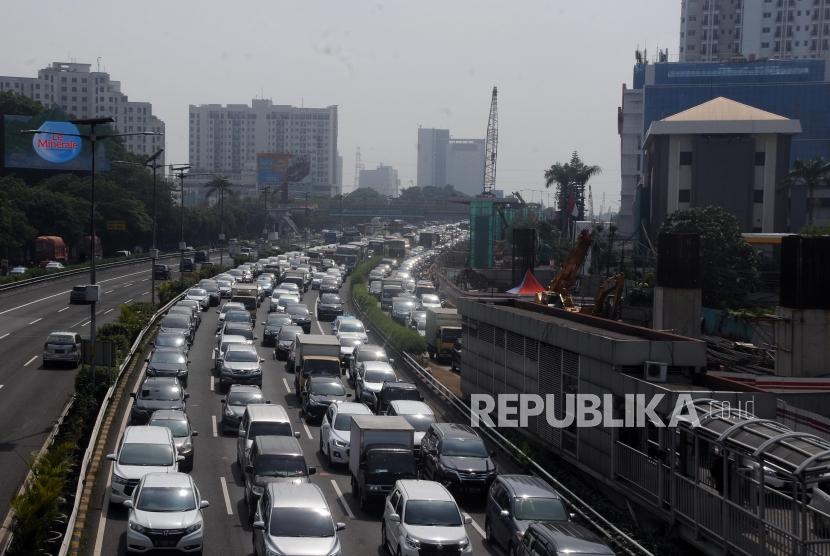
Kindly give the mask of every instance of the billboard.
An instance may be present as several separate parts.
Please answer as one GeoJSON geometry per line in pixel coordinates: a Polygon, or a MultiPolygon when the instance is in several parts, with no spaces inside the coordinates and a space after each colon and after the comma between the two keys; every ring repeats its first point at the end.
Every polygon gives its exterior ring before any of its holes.
{"type": "MultiPolygon", "coordinates": [[[[61,112],[55,110],[34,116],[7,115],[3,116],[3,164],[6,170],[19,169],[62,171],[91,171],[91,144],[79,136],[90,131],[83,126],[79,127],[66,120],[61,112]],[[37,129],[39,133],[28,133],[24,131],[37,129]]],[[[96,169],[105,170],[109,168],[109,163],[106,153],[105,141],[99,141],[96,146],[96,169]]]]}
{"type": "Polygon", "coordinates": [[[310,163],[306,157],[299,157],[289,153],[257,153],[257,181],[259,186],[277,186],[287,182],[295,184],[300,183],[305,183],[310,173],[310,163]]]}

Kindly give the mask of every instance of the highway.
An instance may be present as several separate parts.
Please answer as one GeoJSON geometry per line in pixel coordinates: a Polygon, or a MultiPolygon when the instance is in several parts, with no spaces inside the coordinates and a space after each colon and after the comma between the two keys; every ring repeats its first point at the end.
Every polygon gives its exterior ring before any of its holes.
{"type": "MultiPolygon", "coordinates": [[[[212,371],[212,351],[217,314],[213,309],[205,313],[189,356],[191,360],[187,410],[194,429],[200,433],[194,440],[195,459],[192,474],[203,498],[209,500],[211,506],[203,511],[205,522],[205,555],[247,555],[253,553],[251,530],[244,501],[243,481],[236,462],[236,437],[222,434],[215,426],[221,416],[220,394],[215,387],[212,371]]],[[[272,358],[273,348],[265,348],[257,341],[259,354],[266,360],[263,366],[263,393],[272,403],[285,405],[295,429],[301,433],[301,442],[308,465],[317,467],[317,473],[311,477],[312,482],[320,486],[326,496],[335,521],[344,521],[348,526],[340,535],[344,555],[376,555],[385,553],[380,549],[380,505],[375,512],[362,512],[352,497],[348,474],[344,467],[325,467],[319,452],[319,425],[306,425],[299,417],[299,403],[293,392],[293,375],[285,371],[284,363],[272,358]]],[[[127,512],[123,507],[109,506],[107,493],[112,467],[109,462],[97,478],[87,526],[85,530],[87,554],[102,555],[125,554],[127,512]]],[[[473,517],[474,523],[466,528],[475,554],[500,554],[483,543],[484,520],[482,499],[459,499],[463,509],[473,517]]],[[[440,405],[425,392],[426,400],[434,409],[439,420],[451,420],[440,405]]],[[[116,416],[115,422],[122,433],[129,416],[129,402],[123,412],[116,416]]],[[[312,324],[312,333],[332,333],[328,322],[319,323],[315,320],[312,324]]],[[[303,300],[313,313],[318,292],[308,291],[303,300]]],[[[268,309],[267,299],[260,307],[257,322],[264,322],[268,309]]],[[[108,451],[114,451],[117,435],[112,434],[108,451]]],[[[138,385],[135,380],[130,386],[133,390],[138,385]]],[[[258,325],[257,333],[260,337],[262,328],[258,325]]],[[[500,469],[505,470],[503,462],[499,461],[500,469]]],[[[406,377],[398,368],[399,376],[406,377]]]]}
{"type": "MultiPolygon", "coordinates": [[[[0,422],[7,423],[0,435],[0,467],[3,471],[3,478],[0,482],[0,514],[5,515],[27,472],[31,455],[40,449],[74,389],[74,380],[77,369],[52,366],[44,370],[41,358],[43,344],[49,332],[61,330],[78,332],[88,339],[89,306],[68,305],[69,292],[73,285],[88,281],[88,274],[80,274],[0,293],[0,411],[0,422]]],[[[97,307],[97,325],[102,325],[114,320],[119,315],[119,305],[136,301],[150,302],[150,262],[98,270],[97,281],[101,284],[102,300],[97,307]]]]}

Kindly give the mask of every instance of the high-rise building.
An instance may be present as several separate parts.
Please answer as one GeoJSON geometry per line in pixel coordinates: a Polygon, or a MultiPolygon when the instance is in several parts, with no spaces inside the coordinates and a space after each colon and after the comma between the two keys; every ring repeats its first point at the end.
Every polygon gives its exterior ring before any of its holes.
{"type": "MultiPolygon", "coordinates": [[[[22,77],[0,76],[0,91],[14,92],[40,102],[49,107],[58,106],[68,114],[77,118],[115,117],[114,129],[120,133],[153,132],[159,136],[126,136],[122,138],[127,149],[136,155],[149,156],[165,145],[165,123],[152,114],[152,105],[148,102],[130,101],[127,95],[121,91],[121,82],[112,80],[107,72],[91,71],[91,64],[54,62],[51,66],[38,70],[38,77],[22,77]]],[[[163,154],[160,160],[163,165],[163,154]]]]}
{"type": "Polygon", "coordinates": [[[382,164],[379,164],[376,169],[361,169],[359,176],[359,187],[368,187],[377,191],[381,194],[387,197],[397,197],[400,183],[397,170],[390,166],[382,164]]]}
{"type": "Polygon", "coordinates": [[[830,2],[818,0],[681,0],[680,61],[719,61],[741,56],[749,60],[770,58],[785,59],[800,59],[826,57],[830,52],[830,2]]]}
{"type": "Polygon", "coordinates": [[[448,129],[418,128],[417,185],[421,187],[454,185],[455,189],[469,195],[477,195],[482,191],[484,174],[485,144],[484,139],[462,139],[452,138],[448,129]]]}
{"type": "Polygon", "coordinates": [[[338,193],[338,158],[337,145],[338,123],[337,105],[324,108],[309,108],[275,104],[269,99],[253,99],[251,105],[228,104],[189,105],[189,155],[192,171],[227,175],[242,186],[257,186],[257,155],[282,153],[307,159],[309,164],[308,176],[303,182],[307,192],[318,195],[334,195],[338,193]]]}

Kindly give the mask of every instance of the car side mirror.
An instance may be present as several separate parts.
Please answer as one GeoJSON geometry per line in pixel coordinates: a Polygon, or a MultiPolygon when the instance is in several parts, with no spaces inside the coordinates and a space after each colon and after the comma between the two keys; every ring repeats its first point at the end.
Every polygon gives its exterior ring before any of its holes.
{"type": "Polygon", "coordinates": [[[312,466],[308,468],[308,473],[309,475],[313,475],[316,474],[317,468],[312,466]]]}
{"type": "Polygon", "coordinates": [[[150,361],[150,357],[146,357],[145,360],[146,363],[149,363],[150,361]]]}
{"type": "Polygon", "coordinates": [[[258,521],[254,521],[252,525],[253,529],[260,530],[265,530],[265,523],[260,520],[256,520],[258,521]]]}
{"type": "Polygon", "coordinates": [[[576,515],[575,513],[571,512],[567,515],[569,515],[569,520],[575,520],[577,516],[576,515]]]}
{"type": "Polygon", "coordinates": [[[175,459],[179,462],[186,460],[185,459],[185,457],[180,455],[175,459]]]}
{"type": "Polygon", "coordinates": [[[400,523],[400,515],[396,513],[390,513],[388,517],[389,521],[398,523],[399,521],[400,523]]]}
{"type": "Polygon", "coordinates": [[[124,500],[122,503],[123,506],[129,509],[132,509],[134,506],[133,501],[130,499],[126,499],[128,500],[124,500]]]}
{"type": "Polygon", "coordinates": [[[463,521],[465,525],[469,525],[473,523],[472,517],[469,514],[465,513],[461,516],[463,517],[463,521]]]}
{"type": "Polygon", "coordinates": [[[298,439],[300,438],[300,433],[298,432],[294,432],[294,437],[298,439]]]}
{"type": "Polygon", "coordinates": [[[245,437],[245,429],[243,428],[239,428],[238,431],[238,437],[245,437]]]}
{"type": "Polygon", "coordinates": [[[266,360],[264,358],[260,357],[259,360],[260,363],[262,363],[266,360]]]}
{"type": "Polygon", "coordinates": [[[199,435],[198,431],[195,431],[195,430],[191,432],[191,436],[194,437],[198,436],[199,435]]]}
{"type": "Polygon", "coordinates": [[[336,525],[336,530],[339,531],[346,529],[346,523],[341,522],[337,522],[336,525]]]}
{"type": "Polygon", "coordinates": [[[245,466],[245,472],[253,475],[254,469],[253,465],[249,465],[251,464],[245,466]]]}
{"type": "Polygon", "coordinates": [[[130,395],[130,397],[134,399],[136,398],[136,394],[135,392],[131,392],[130,395]]]}
{"type": "Polygon", "coordinates": [[[504,509],[500,511],[500,516],[506,518],[510,516],[510,512],[508,510],[504,510],[504,509]]]}
{"type": "Polygon", "coordinates": [[[393,365],[394,365],[395,361],[393,358],[389,358],[389,360],[388,361],[390,366],[393,365]]]}
{"type": "Polygon", "coordinates": [[[346,396],[348,398],[352,397],[352,393],[347,393],[346,396]]]}
{"type": "Polygon", "coordinates": [[[117,460],[117,456],[115,453],[111,453],[106,455],[106,459],[111,461],[115,461],[117,460]]]}
{"type": "Polygon", "coordinates": [[[203,509],[209,507],[210,504],[209,501],[205,500],[201,500],[199,504],[200,509],[203,509]]]}
{"type": "Polygon", "coordinates": [[[184,395],[184,399],[188,399],[190,396],[190,394],[189,393],[185,393],[184,395]]]}
{"type": "Polygon", "coordinates": [[[223,405],[227,404],[227,400],[224,398],[220,400],[220,403],[223,405]]]}
{"type": "Polygon", "coordinates": [[[216,314],[218,315],[221,314],[220,310],[216,310],[216,314]]]}
{"type": "Polygon", "coordinates": [[[191,360],[188,359],[187,362],[188,365],[191,364],[191,360]]]}

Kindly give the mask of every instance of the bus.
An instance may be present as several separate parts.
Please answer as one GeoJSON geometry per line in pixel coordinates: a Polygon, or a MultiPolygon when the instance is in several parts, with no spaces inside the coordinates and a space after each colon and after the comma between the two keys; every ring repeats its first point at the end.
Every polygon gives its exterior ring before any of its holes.
{"type": "Polygon", "coordinates": [[[55,261],[64,263],[68,263],[68,255],[66,246],[62,238],[58,236],[39,236],[35,239],[34,250],[35,254],[34,259],[35,263],[55,261]]]}

